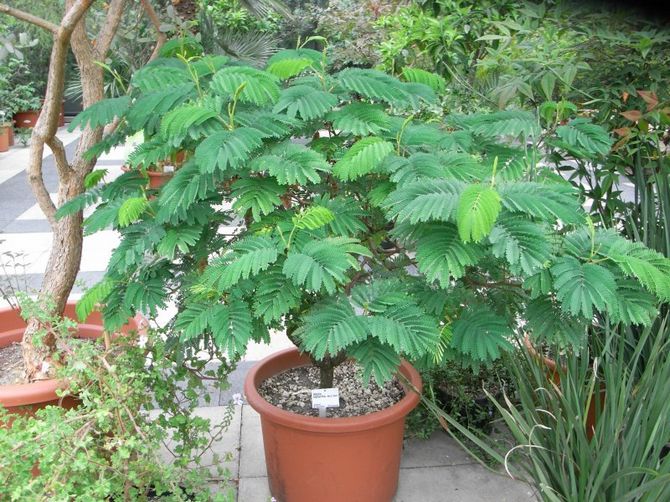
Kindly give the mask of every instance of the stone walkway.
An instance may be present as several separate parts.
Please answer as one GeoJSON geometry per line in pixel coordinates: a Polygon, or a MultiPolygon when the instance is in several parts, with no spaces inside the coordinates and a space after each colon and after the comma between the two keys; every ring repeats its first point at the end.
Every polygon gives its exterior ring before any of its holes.
{"type": "MultiPolygon", "coordinates": [[[[398,492],[393,502],[521,502],[535,500],[534,493],[529,485],[511,479],[505,475],[493,473],[475,462],[456,442],[445,433],[438,431],[428,440],[410,439],[405,442],[401,465],[398,492]]],[[[269,502],[271,498],[267,480],[259,415],[249,405],[236,406],[233,422],[221,439],[213,445],[213,452],[222,457],[231,452],[230,460],[223,465],[231,471],[232,485],[238,487],[236,501],[241,502],[269,502]]],[[[208,419],[214,424],[220,423],[225,412],[225,407],[210,407],[197,409],[198,415],[208,419]]],[[[230,484],[223,483],[210,485],[213,492],[225,491],[230,484]]]]}
{"type": "MultiPolygon", "coordinates": [[[[513,502],[533,499],[532,491],[528,485],[491,472],[474,462],[446,433],[437,432],[428,440],[408,440],[403,454],[399,488],[395,502],[513,502]]],[[[0,153],[0,260],[3,251],[21,252],[25,266],[25,278],[29,288],[39,288],[51,243],[49,224],[36,203],[29,186],[25,172],[28,156],[28,148],[15,147],[6,153],[0,153]]],[[[232,459],[227,465],[237,488],[237,502],[264,502],[270,500],[265,468],[259,417],[248,405],[237,405],[233,424],[213,447],[219,455],[232,454],[232,459]]],[[[231,389],[225,392],[214,391],[210,407],[199,408],[197,413],[215,422],[220,422],[232,394],[241,393],[244,376],[254,362],[273,352],[292,345],[282,333],[274,333],[270,345],[253,344],[236,370],[230,377],[231,389]]],[[[102,277],[111,253],[118,243],[118,235],[113,231],[104,231],[85,238],[82,265],[72,297],[77,299],[83,287],[90,287],[102,277]]],[[[108,169],[108,180],[121,174],[121,167],[129,148],[118,148],[101,157],[95,167],[108,169]]],[[[44,176],[48,188],[53,194],[58,184],[52,156],[46,154],[44,162],[44,176]]],[[[58,135],[72,153],[78,136],[61,129],[58,135]]],[[[213,491],[222,490],[222,485],[212,484],[213,491]]]]}

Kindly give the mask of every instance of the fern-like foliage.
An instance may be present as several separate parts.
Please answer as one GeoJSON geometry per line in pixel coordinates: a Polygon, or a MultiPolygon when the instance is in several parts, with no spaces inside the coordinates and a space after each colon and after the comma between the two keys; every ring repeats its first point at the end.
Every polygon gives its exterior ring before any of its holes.
{"type": "Polygon", "coordinates": [[[329,113],[326,117],[332,121],[334,129],[353,135],[359,136],[374,135],[389,130],[389,118],[382,106],[366,103],[354,102],[345,106],[340,109],[329,113]]]}
{"type": "Polygon", "coordinates": [[[412,224],[429,221],[442,221],[446,222],[454,219],[460,195],[464,189],[464,185],[458,181],[448,180],[421,180],[412,183],[408,183],[390,193],[383,203],[383,207],[387,210],[389,217],[401,222],[407,221],[412,224]]]}
{"type": "Polygon", "coordinates": [[[276,244],[268,238],[263,236],[251,236],[234,244],[224,256],[213,261],[203,272],[202,282],[208,286],[221,291],[227,290],[239,283],[243,279],[247,279],[266,269],[278,259],[278,252],[276,244]]]}
{"type": "Polygon", "coordinates": [[[333,172],[335,176],[342,180],[353,180],[359,177],[372,172],[380,166],[385,158],[393,151],[393,144],[378,137],[370,136],[357,141],[333,167],[333,172]]]}
{"type": "Polygon", "coordinates": [[[359,244],[357,240],[343,237],[331,237],[326,239],[310,241],[298,251],[292,251],[288,253],[283,269],[284,275],[293,281],[296,286],[304,287],[310,291],[318,292],[323,288],[327,293],[332,294],[336,291],[336,286],[346,281],[346,272],[351,269],[358,269],[359,265],[356,256],[360,255],[364,256],[368,254],[367,249],[359,244]]]}
{"type": "Polygon", "coordinates": [[[491,187],[478,184],[467,186],[461,193],[458,204],[457,211],[457,221],[460,238],[465,242],[473,241],[479,242],[490,233],[501,209],[500,195],[491,187]]]}
{"type": "Polygon", "coordinates": [[[290,117],[295,117],[299,115],[302,120],[312,120],[323,116],[334,107],[338,102],[337,97],[327,91],[319,90],[307,85],[297,85],[282,91],[278,101],[273,110],[274,114],[284,112],[290,117]]]}
{"type": "Polygon", "coordinates": [[[99,127],[112,123],[116,117],[122,116],[127,110],[130,104],[130,96],[122,96],[114,98],[110,98],[99,101],[89,106],[81,112],[73,119],[68,128],[68,131],[73,132],[78,126],[82,129],[88,126],[93,129],[99,127]]]}
{"type": "Polygon", "coordinates": [[[432,225],[423,229],[423,236],[418,239],[416,256],[419,268],[429,282],[437,281],[444,288],[448,288],[452,279],[457,279],[464,276],[466,267],[474,265],[484,256],[483,250],[479,245],[472,243],[467,243],[460,239],[458,231],[453,224],[442,224],[440,225],[432,225]]]}
{"type": "Polygon", "coordinates": [[[483,361],[495,360],[505,351],[512,349],[511,339],[514,334],[504,318],[488,310],[481,309],[465,311],[460,318],[453,323],[452,347],[476,360],[483,361]]]}
{"type": "Polygon", "coordinates": [[[438,93],[443,93],[446,85],[444,78],[439,75],[417,68],[404,68],[402,72],[402,76],[406,81],[423,84],[428,86],[438,93]]]}
{"type": "Polygon", "coordinates": [[[213,77],[210,85],[213,91],[222,96],[227,98],[232,99],[235,94],[239,92],[239,100],[244,103],[252,103],[256,105],[262,105],[275,103],[279,99],[280,89],[277,83],[278,79],[272,74],[248,67],[238,66],[232,66],[221,69],[213,77]]]}
{"type": "Polygon", "coordinates": [[[56,216],[65,217],[95,204],[95,211],[84,221],[87,234],[111,227],[122,237],[111,257],[104,280],[84,295],[79,308],[83,315],[102,304],[107,329],[116,329],[137,311],[153,316],[169,302],[177,303],[171,342],[197,347],[213,343],[236,358],[252,340],[268,339],[268,329],[288,329],[291,338],[325,370],[333,360],[350,357],[362,364],[364,379],[389,380],[402,359],[435,363],[454,356],[474,366],[488,363],[514,347],[513,338],[528,334],[537,342],[580,349],[595,326],[653,324],[661,303],[670,301],[670,259],[587,221],[578,189],[546,167],[552,159],[574,156],[589,161],[608,153],[611,141],[605,132],[581,118],[541,132],[536,113],[514,110],[442,118],[431,105],[446,88],[443,78],[415,68],[405,68],[399,79],[376,70],[351,68],[330,75],[326,53],[304,48],[277,52],[261,70],[222,57],[199,55],[199,43],[183,45],[175,41],[162,56],[134,74],[129,97],[101,103],[81,114],[77,123],[94,127],[118,120],[118,130],[90,152],[94,156],[142,132],[144,140],[126,160],[130,171],[111,181],[102,170],[90,175],[85,192],[65,203],[56,216]],[[147,189],[147,172],[168,161],[178,169],[161,189],[147,189]]]}

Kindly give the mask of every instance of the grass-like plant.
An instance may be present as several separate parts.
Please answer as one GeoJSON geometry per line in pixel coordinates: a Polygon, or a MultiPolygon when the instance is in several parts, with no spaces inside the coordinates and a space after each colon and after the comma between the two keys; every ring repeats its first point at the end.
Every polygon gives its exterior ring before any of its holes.
{"type": "Polygon", "coordinates": [[[612,142],[604,130],[579,117],[545,132],[533,113],[510,110],[492,114],[440,117],[437,96],[446,84],[440,77],[417,69],[405,71],[401,80],[375,70],[347,69],[331,75],[324,53],[302,48],[277,53],[263,71],[220,57],[180,54],[155,60],[133,76],[132,94],[94,104],[78,116],[77,124],[94,126],[120,120],[115,135],[95,148],[98,152],[143,129],[151,138],[131,154],[130,165],[148,165],[179,150],[189,151],[188,161],[159,192],[147,190],[143,176],[130,171],[107,185],[97,185],[104,173],[96,170],[89,178],[90,191],[60,209],[61,215],[100,202],[96,211],[84,222],[88,233],[113,226],[123,235],[113,254],[105,278],[85,295],[78,307],[82,316],[102,302],[107,326],[114,329],[137,310],[152,316],[172,300],[179,306],[172,327],[173,340],[188,347],[212,342],[233,356],[244,352],[249,341],[268,339],[270,329],[280,329],[320,367],[322,387],[331,387],[334,367],[350,356],[363,365],[365,378],[390,379],[402,358],[437,357],[449,349],[474,364],[493,360],[514,346],[510,341],[521,317],[528,332],[563,345],[583,346],[590,323],[649,324],[656,315],[658,300],[670,300],[670,262],[659,254],[589,223],[573,186],[541,166],[545,146],[594,159],[607,153],[612,142]],[[239,226],[232,237],[219,232],[223,225],[239,226]]]}

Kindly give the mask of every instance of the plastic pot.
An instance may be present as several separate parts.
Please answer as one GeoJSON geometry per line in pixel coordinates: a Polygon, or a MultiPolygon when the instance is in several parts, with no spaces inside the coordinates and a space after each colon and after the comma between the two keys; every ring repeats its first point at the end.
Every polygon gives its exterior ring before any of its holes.
{"type": "Polygon", "coordinates": [[[9,133],[10,127],[6,125],[0,125],[0,152],[8,152],[10,144],[9,139],[9,133]]]}
{"type": "MultiPolygon", "coordinates": [[[[67,382],[59,379],[49,379],[23,384],[0,385],[0,405],[7,409],[11,413],[32,415],[38,410],[50,405],[59,405],[71,409],[79,403],[75,396],[59,397],[55,391],[67,388],[67,382]]],[[[21,342],[26,324],[17,311],[8,307],[0,309],[0,348],[6,347],[12,343],[21,342]]],[[[77,338],[96,339],[103,335],[102,317],[99,312],[94,312],[83,322],[78,324],[77,338]]],[[[146,330],[147,324],[143,317],[137,316],[129,320],[120,331],[124,333],[136,332],[141,333],[146,330]]],[[[64,315],[76,320],[75,307],[76,303],[72,301],[67,303],[64,315]]]]}
{"type": "MultiPolygon", "coordinates": [[[[257,388],[265,379],[289,369],[311,364],[309,357],[293,348],[282,351],[265,358],[252,368],[245,379],[245,393],[250,406],[260,413],[270,491],[278,502],[390,502],[397,490],[403,440],[405,417],[419,403],[419,394],[407,389],[405,397],[393,406],[381,411],[358,417],[336,418],[309,417],[282,410],[268,403],[257,393],[257,388]]],[[[420,393],[422,385],[420,375],[409,363],[403,361],[400,371],[420,393]]]]}

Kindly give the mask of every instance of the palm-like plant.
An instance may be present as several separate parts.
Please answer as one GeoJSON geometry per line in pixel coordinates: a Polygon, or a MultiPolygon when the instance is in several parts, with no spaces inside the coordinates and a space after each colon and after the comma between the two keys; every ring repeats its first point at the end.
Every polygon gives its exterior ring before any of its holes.
{"type": "Polygon", "coordinates": [[[251,340],[268,340],[270,329],[282,329],[321,368],[321,386],[330,387],[334,366],[352,356],[363,366],[365,377],[384,381],[393,375],[402,357],[438,356],[449,348],[473,363],[488,362],[513,347],[510,341],[522,318],[528,331],[552,341],[582,346],[591,323],[650,324],[660,300],[670,300],[670,261],[655,252],[588,223],[577,194],[570,184],[541,167],[542,151],[535,146],[542,140],[577,155],[605,155],[611,143],[605,131],[579,118],[546,133],[532,113],[515,111],[427,120],[445,81],[422,70],[405,70],[402,81],[375,70],[347,69],[330,75],[324,53],[302,48],[279,52],[262,71],[222,57],[178,54],[152,62],[133,76],[133,95],[104,101],[80,114],[76,123],[93,125],[121,119],[115,138],[97,147],[98,151],[142,129],[153,137],[132,155],[132,162],[146,165],[179,149],[194,152],[172,180],[158,192],[147,191],[143,177],[131,171],[108,185],[95,186],[60,210],[62,214],[103,201],[85,223],[88,233],[112,226],[123,234],[103,281],[88,291],[78,306],[82,316],[102,302],[108,328],[113,328],[138,310],[152,316],[171,300],[179,306],[172,326],[173,340],[188,347],[210,342],[238,356],[251,340]],[[234,236],[220,233],[221,225],[238,225],[234,236]]]}

